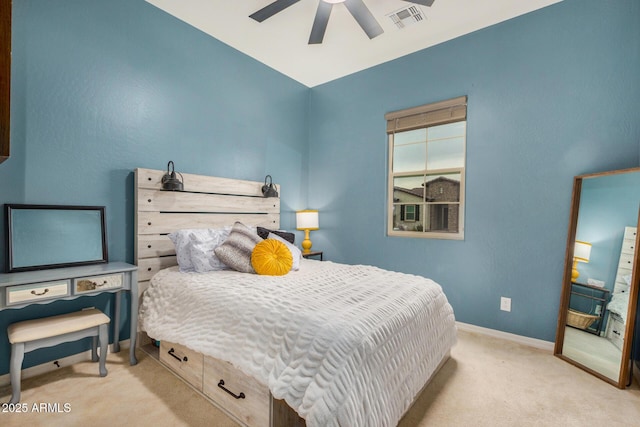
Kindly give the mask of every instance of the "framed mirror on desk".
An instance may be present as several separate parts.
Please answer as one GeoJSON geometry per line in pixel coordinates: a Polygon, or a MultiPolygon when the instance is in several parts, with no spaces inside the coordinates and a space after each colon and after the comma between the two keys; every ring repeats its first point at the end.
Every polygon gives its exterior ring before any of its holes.
{"type": "Polygon", "coordinates": [[[0,315],[6,310],[21,310],[34,304],[48,304],[61,301],[96,296],[107,293],[114,295],[114,316],[112,320],[114,351],[119,351],[119,340],[122,314],[130,322],[130,364],[136,364],[135,351],[137,328],[138,293],[137,266],[122,262],[109,262],[106,228],[106,211],[104,206],[39,205],[23,204],[5,204],[6,274],[0,274],[0,315]],[[121,295],[128,291],[130,299],[130,310],[125,313],[121,295]]]}
{"type": "Polygon", "coordinates": [[[638,290],[638,254],[636,250],[638,243],[637,229],[639,217],[640,187],[640,168],[621,170],[576,176],[574,182],[563,278],[554,354],[580,368],[620,388],[625,388],[630,379],[630,363],[636,317],[638,290]]]}

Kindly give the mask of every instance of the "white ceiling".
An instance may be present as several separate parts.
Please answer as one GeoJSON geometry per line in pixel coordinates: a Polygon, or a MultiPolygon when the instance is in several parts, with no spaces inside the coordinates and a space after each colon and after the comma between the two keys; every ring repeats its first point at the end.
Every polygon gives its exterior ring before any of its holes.
{"type": "Polygon", "coordinates": [[[319,0],[302,0],[260,23],[248,17],[253,13],[270,4],[273,0],[145,0],[159,8],[274,69],[309,87],[315,86],[434,45],[561,1],[557,0],[436,0],[430,8],[401,0],[364,0],[366,5],[376,18],[385,32],[370,40],[343,4],[334,4],[322,45],[309,45],[308,40],[319,0]],[[410,6],[418,6],[425,19],[399,29],[387,15],[410,6]]]}

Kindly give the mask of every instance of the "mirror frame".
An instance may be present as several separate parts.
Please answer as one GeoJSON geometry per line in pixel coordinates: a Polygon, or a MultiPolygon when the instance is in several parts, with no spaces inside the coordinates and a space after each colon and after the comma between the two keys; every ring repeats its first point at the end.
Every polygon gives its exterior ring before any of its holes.
{"type": "MultiPolygon", "coordinates": [[[[567,316],[571,292],[571,274],[573,263],[574,244],[576,236],[582,186],[583,179],[634,172],[640,172],[640,167],[603,172],[574,176],[573,190],[566,250],[565,255],[562,289],[559,310],[554,355],[592,374],[601,379],[622,389],[626,388],[629,377],[632,373],[631,362],[631,353],[634,328],[636,316],[639,282],[639,250],[634,253],[632,273],[632,280],[629,291],[629,303],[622,352],[622,357],[618,382],[562,354],[567,316]]],[[[640,243],[640,233],[636,234],[636,249],[640,243]]],[[[640,229],[640,208],[636,225],[640,229]]]]}
{"type": "Polygon", "coordinates": [[[6,264],[7,273],[84,265],[100,264],[108,262],[108,251],[106,225],[106,208],[102,206],[42,205],[18,204],[5,204],[6,264]],[[33,247],[55,249],[66,255],[58,257],[59,262],[50,262],[51,258],[46,256],[46,250],[44,257],[27,258],[28,262],[17,258],[16,253],[34,253],[33,247]],[[55,231],[44,231],[35,236],[33,234],[33,225],[21,227],[17,224],[24,225],[24,215],[34,215],[36,212],[47,228],[55,231]],[[68,247],[87,247],[85,242],[89,242],[91,246],[100,247],[93,252],[69,255],[68,247]],[[85,219],[89,213],[98,218],[91,218],[90,225],[92,229],[90,234],[86,233],[86,221],[71,221],[80,215],[85,219]],[[64,227],[57,226],[51,228],[52,218],[64,219],[64,227]]]}
{"type": "Polygon", "coordinates": [[[10,154],[10,91],[11,69],[11,33],[12,11],[12,0],[0,0],[0,163],[8,159],[10,154]]]}

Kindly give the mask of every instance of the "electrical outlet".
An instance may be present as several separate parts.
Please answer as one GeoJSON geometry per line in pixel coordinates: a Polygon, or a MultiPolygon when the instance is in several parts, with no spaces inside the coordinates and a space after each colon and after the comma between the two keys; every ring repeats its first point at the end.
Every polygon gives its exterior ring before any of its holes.
{"type": "Polygon", "coordinates": [[[511,312],[511,298],[503,297],[501,297],[500,302],[500,309],[503,311],[511,312]]]}

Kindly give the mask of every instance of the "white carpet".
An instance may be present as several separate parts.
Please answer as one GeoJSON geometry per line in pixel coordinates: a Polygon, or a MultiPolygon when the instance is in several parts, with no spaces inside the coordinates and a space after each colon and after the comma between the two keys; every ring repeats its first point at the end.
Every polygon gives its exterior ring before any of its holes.
{"type": "MultiPolygon", "coordinates": [[[[620,390],[544,351],[500,339],[459,330],[459,340],[452,352],[452,356],[401,422],[400,427],[495,426],[640,426],[640,389],[637,384],[626,390],[620,390]]],[[[89,361],[23,381],[22,401],[30,408],[27,413],[0,413],[0,426],[85,426],[96,427],[122,425],[162,427],[167,426],[203,426],[226,427],[238,425],[145,353],[138,351],[140,363],[135,367],[128,366],[127,351],[110,355],[107,364],[110,373],[104,379],[97,376],[97,366],[89,361]],[[33,403],[70,404],[70,412],[50,413],[36,413],[32,411],[33,403]]],[[[0,402],[8,402],[11,392],[9,386],[0,388],[0,402]]]]}

